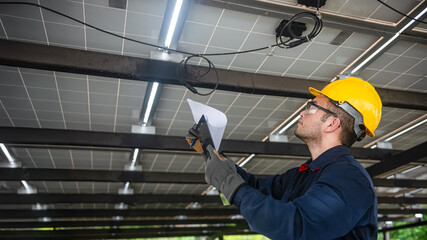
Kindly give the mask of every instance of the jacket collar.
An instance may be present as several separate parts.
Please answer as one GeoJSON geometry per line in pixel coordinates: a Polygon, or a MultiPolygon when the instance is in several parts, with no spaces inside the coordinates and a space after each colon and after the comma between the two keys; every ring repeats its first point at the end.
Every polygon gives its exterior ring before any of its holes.
{"type": "Polygon", "coordinates": [[[339,145],[329,149],[324,152],[314,160],[310,159],[300,166],[299,170],[300,172],[309,169],[314,172],[320,169],[344,155],[348,155],[350,154],[350,150],[347,146],[343,145],[339,145]]]}

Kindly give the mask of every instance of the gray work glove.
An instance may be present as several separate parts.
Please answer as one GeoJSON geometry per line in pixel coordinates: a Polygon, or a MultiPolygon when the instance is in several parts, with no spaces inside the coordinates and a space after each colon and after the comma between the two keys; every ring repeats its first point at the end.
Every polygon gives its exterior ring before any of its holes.
{"type": "Polygon", "coordinates": [[[220,192],[224,194],[228,201],[231,203],[235,193],[240,185],[241,185],[245,182],[241,176],[237,172],[235,164],[232,160],[227,158],[223,155],[221,155],[216,151],[212,145],[208,145],[206,149],[207,149],[209,153],[209,157],[207,159],[207,163],[205,169],[205,179],[207,183],[217,188],[220,192]]]}

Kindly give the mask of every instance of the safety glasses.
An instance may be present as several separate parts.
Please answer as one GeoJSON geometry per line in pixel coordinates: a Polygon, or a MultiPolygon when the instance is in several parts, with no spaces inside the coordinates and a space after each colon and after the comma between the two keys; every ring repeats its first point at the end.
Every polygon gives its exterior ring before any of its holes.
{"type": "Polygon", "coordinates": [[[335,117],[337,117],[339,116],[335,113],[314,103],[313,101],[308,101],[310,102],[307,102],[305,109],[306,110],[308,114],[315,114],[317,110],[318,109],[319,109],[325,112],[330,114],[335,117]]]}

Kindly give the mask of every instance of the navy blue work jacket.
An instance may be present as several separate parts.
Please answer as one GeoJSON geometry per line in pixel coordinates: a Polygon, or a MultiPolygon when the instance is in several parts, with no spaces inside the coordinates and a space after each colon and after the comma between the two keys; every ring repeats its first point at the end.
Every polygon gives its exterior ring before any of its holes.
{"type": "Polygon", "coordinates": [[[265,178],[256,178],[241,168],[237,167],[239,173],[247,183],[242,185],[234,195],[233,202],[246,220],[252,230],[275,240],[294,239],[361,239],[365,240],[377,239],[377,201],[375,191],[371,179],[366,171],[350,154],[348,147],[342,145],[330,149],[326,151],[313,161],[309,160],[298,168],[292,169],[283,174],[265,178]]]}

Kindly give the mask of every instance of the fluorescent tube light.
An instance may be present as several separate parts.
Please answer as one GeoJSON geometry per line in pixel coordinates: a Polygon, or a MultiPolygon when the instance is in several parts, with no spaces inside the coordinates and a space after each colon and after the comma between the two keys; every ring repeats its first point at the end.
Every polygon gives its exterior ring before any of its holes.
{"type": "Polygon", "coordinates": [[[424,120],[400,132],[384,140],[386,141],[386,142],[391,140],[411,130],[427,122],[427,119],[424,119],[424,120]]]}
{"type": "Polygon", "coordinates": [[[43,217],[38,219],[40,220],[38,221],[43,222],[50,222],[53,220],[49,217],[43,217]]]}
{"type": "Polygon", "coordinates": [[[25,180],[21,180],[21,182],[24,186],[26,189],[31,189],[31,187],[25,180]]]}
{"type": "Polygon", "coordinates": [[[423,190],[423,188],[419,188],[414,190],[413,190],[409,192],[399,194],[395,196],[396,198],[401,197],[407,197],[417,193],[423,190]]]}
{"type": "Polygon", "coordinates": [[[165,42],[165,46],[169,49],[172,39],[175,29],[179,15],[181,8],[183,0],[177,0],[175,6],[172,16],[168,31],[167,36],[165,42]]]}
{"type": "Polygon", "coordinates": [[[238,165],[241,167],[242,167],[254,157],[255,157],[255,154],[251,154],[250,156],[246,158],[243,162],[238,165]]]}
{"type": "Polygon", "coordinates": [[[423,15],[427,12],[427,8],[426,8],[416,16],[398,32],[399,34],[406,30],[409,26],[417,20],[423,15]]]}
{"type": "Polygon", "coordinates": [[[355,68],[352,70],[350,74],[354,74],[355,73],[361,68],[374,57],[386,47],[397,38],[400,34],[401,33],[396,33],[395,35],[379,48],[372,54],[361,63],[355,68]]]}
{"type": "Polygon", "coordinates": [[[374,57],[392,42],[404,31],[411,25],[415,22],[416,19],[420,18],[427,10],[427,8],[426,8],[414,18],[415,20],[412,20],[398,31],[395,35],[379,48],[361,63],[356,67],[352,70],[350,74],[354,74],[355,73],[366,64],[374,57]]]}
{"type": "Polygon", "coordinates": [[[139,152],[139,149],[137,148],[135,148],[133,155],[132,161],[131,164],[132,166],[136,164],[137,157],[139,152]]]}
{"type": "MultiPolygon", "coordinates": [[[[424,120],[417,123],[412,126],[409,127],[395,134],[384,140],[384,142],[387,142],[407,132],[425,123],[427,123],[427,119],[424,119],[424,120]]],[[[377,144],[370,146],[371,149],[374,149],[378,147],[377,144]]]]}
{"type": "Polygon", "coordinates": [[[15,163],[15,160],[11,155],[6,147],[3,143],[0,143],[0,146],[2,150],[6,156],[10,163],[15,163]]]}
{"type": "Polygon", "coordinates": [[[417,165],[419,166],[416,166],[401,172],[403,174],[407,173],[422,167],[422,165],[417,165]]]}
{"type": "Polygon", "coordinates": [[[114,221],[121,221],[125,218],[122,216],[113,216],[112,219],[114,221]]]}
{"type": "Polygon", "coordinates": [[[284,132],[289,128],[296,122],[300,119],[300,115],[299,115],[295,118],[284,127],[278,132],[278,134],[282,134],[284,132]]]}
{"type": "Polygon", "coordinates": [[[159,84],[158,82],[153,82],[152,88],[150,94],[149,100],[148,101],[147,106],[144,117],[143,122],[143,126],[146,126],[147,123],[152,109],[155,97],[157,93],[157,91],[159,84]]]}

